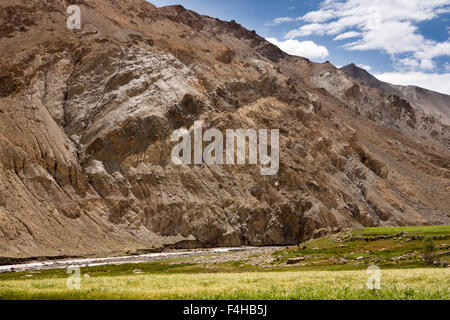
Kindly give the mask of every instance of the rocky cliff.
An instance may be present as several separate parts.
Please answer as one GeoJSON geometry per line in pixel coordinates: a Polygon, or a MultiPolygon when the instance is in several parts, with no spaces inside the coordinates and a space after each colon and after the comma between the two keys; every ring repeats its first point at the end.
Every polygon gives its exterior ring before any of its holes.
{"type": "Polygon", "coordinates": [[[20,257],[104,254],[156,249],[163,246],[190,247],[294,244],[320,234],[358,226],[405,225],[450,223],[450,171],[449,130],[437,120],[411,107],[408,102],[357,82],[329,63],[317,64],[306,59],[287,55],[261,37],[237,24],[199,15],[180,6],[158,8],[142,0],[44,0],[36,1],[0,0],[0,256],[20,257]],[[191,129],[195,120],[202,120],[205,127],[219,129],[280,128],[280,168],[276,176],[261,176],[259,165],[174,165],[170,156],[172,148],[171,133],[178,128],[191,129]],[[81,30],[67,28],[67,5],[78,4],[81,9],[81,30]]]}
{"type": "Polygon", "coordinates": [[[349,64],[349,65],[342,67],[341,70],[347,73],[350,77],[371,87],[379,89],[388,94],[399,96],[409,102],[414,107],[420,111],[437,119],[444,124],[448,126],[450,125],[450,95],[448,95],[411,85],[407,86],[395,85],[381,81],[376,78],[365,70],[356,66],[355,64],[349,64]]]}

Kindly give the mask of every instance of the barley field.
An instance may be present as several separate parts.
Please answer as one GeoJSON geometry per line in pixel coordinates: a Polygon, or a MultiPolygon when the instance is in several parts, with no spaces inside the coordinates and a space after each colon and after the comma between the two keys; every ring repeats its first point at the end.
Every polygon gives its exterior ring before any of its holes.
{"type": "Polygon", "coordinates": [[[68,290],[65,277],[33,279],[6,280],[0,281],[0,299],[195,299],[308,299],[365,299],[430,299],[449,300],[450,274],[449,269],[425,269],[382,270],[381,277],[381,288],[377,290],[368,289],[366,285],[368,276],[365,270],[340,271],[303,271],[224,273],[185,274],[181,273],[169,274],[145,274],[122,276],[98,276],[81,279],[80,289],[68,290]]]}
{"type": "Polygon", "coordinates": [[[175,258],[146,263],[81,267],[79,277],[79,289],[69,285],[73,279],[66,269],[13,272],[0,274],[0,299],[77,299],[81,300],[104,299],[109,300],[130,299],[197,300],[275,299],[318,300],[369,300],[373,299],[398,300],[450,300],[449,236],[450,226],[426,227],[386,228],[368,228],[340,234],[326,236],[292,247],[274,248],[270,251],[240,252],[195,257],[175,258]],[[367,285],[368,279],[376,274],[367,269],[374,265],[379,266],[379,289],[369,289],[367,285]],[[428,248],[429,262],[424,259],[424,248],[428,248]],[[379,235],[393,235],[392,237],[370,238],[379,235]]]}

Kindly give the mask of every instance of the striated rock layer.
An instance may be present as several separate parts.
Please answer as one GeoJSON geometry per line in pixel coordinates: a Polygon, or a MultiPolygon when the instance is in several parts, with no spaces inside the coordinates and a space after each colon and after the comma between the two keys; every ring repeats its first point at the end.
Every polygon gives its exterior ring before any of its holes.
{"type": "Polygon", "coordinates": [[[303,58],[290,56],[239,24],[202,16],[178,6],[158,8],[142,0],[24,1],[0,0],[0,257],[17,257],[103,254],[152,249],[164,246],[187,247],[294,244],[322,233],[363,226],[411,225],[450,223],[450,159],[448,127],[399,98],[356,82],[329,63],[317,64],[303,58]],[[276,176],[261,176],[260,165],[174,165],[171,160],[171,133],[178,128],[192,129],[195,120],[202,120],[205,128],[232,129],[280,129],[280,168],[276,176]],[[81,7],[82,30],[71,30],[66,27],[66,7],[74,3],[81,7]]]}

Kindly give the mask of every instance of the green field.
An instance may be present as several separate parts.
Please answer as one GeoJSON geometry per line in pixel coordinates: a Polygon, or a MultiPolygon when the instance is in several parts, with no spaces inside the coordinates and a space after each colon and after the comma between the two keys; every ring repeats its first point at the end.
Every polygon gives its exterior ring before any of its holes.
{"type": "Polygon", "coordinates": [[[450,226],[443,225],[441,226],[422,226],[400,227],[372,227],[361,229],[355,230],[354,233],[356,235],[370,236],[383,235],[389,235],[401,233],[412,235],[450,235],[450,226]]]}
{"type": "Polygon", "coordinates": [[[194,258],[179,258],[150,263],[115,266],[100,266],[81,269],[81,288],[77,290],[68,290],[66,283],[68,276],[65,270],[0,274],[0,299],[435,299],[450,300],[450,269],[448,263],[450,245],[449,236],[450,226],[439,227],[369,228],[336,235],[330,235],[294,247],[275,250],[265,256],[237,256],[231,260],[210,262],[212,258],[226,258],[228,254],[206,257],[200,262],[194,258]],[[367,289],[366,283],[369,276],[366,270],[370,264],[375,264],[381,268],[381,290],[367,289]],[[424,237],[430,238],[433,244],[433,263],[426,264],[423,259],[424,237]],[[382,235],[395,235],[391,237],[370,240],[366,238],[382,235]]]}
{"type": "Polygon", "coordinates": [[[382,271],[381,290],[372,291],[366,288],[367,275],[364,270],[342,271],[285,271],[229,273],[186,273],[131,275],[110,276],[106,275],[100,275],[82,280],[81,290],[67,290],[65,277],[47,278],[28,280],[17,280],[1,281],[0,286],[0,298],[5,299],[446,299],[450,299],[449,290],[449,271],[442,269],[419,269],[391,270],[382,271]]]}
{"type": "Polygon", "coordinates": [[[302,257],[307,258],[308,266],[324,266],[328,267],[337,266],[355,268],[368,265],[372,263],[389,268],[410,268],[423,266],[424,239],[431,239],[435,248],[434,255],[439,257],[439,261],[443,264],[450,262],[450,255],[443,255],[450,251],[450,226],[429,226],[425,227],[397,227],[367,228],[355,230],[349,233],[329,236],[310,241],[304,245],[286,250],[281,250],[275,254],[279,263],[283,263],[291,259],[302,257]]]}

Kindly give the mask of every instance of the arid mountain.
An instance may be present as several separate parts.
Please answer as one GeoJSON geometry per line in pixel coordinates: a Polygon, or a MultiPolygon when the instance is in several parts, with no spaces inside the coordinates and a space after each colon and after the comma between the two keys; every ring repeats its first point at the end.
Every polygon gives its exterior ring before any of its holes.
{"type": "Polygon", "coordinates": [[[199,15],[180,6],[158,8],[142,0],[36,0],[32,1],[0,0],[0,257],[15,257],[105,254],[157,249],[164,246],[187,247],[294,244],[318,235],[351,227],[450,223],[450,130],[434,118],[415,109],[406,101],[359,83],[329,63],[317,64],[306,59],[287,55],[261,37],[237,24],[199,15]],[[195,120],[202,120],[205,128],[232,129],[280,129],[280,168],[276,176],[261,176],[259,165],[175,165],[171,159],[171,133],[178,128],[191,129],[195,120]],[[81,30],[66,28],[67,6],[75,3],[81,7],[81,30]]]}
{"type": "Polygon", "coordinates": [[[406,100],[414,107],[422,112],[438,119],[444,124],[450,126],[450,96],[448,95],[415,86],[407,86],[395,85],[388,83],[379,80],[363,69],[358,67],[354,64],[350,64],[340,69],[356,80],[362,82],[371,87],[379,89],[389,94],[398,96],[406,100]]]}

